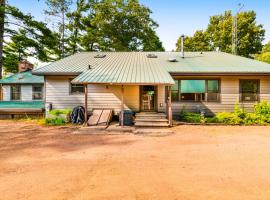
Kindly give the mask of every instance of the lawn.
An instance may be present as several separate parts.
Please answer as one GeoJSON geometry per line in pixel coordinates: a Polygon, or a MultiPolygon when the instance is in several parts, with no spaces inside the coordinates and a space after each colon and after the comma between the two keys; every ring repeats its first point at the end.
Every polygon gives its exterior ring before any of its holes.
{"type": "MultiPolygon", "coordinates": [[[[208,126],[180,126],[173,128],[174,134],[161,137],[156,137],[144,135],[122,134],[113,134],[107,135],[101,134],[89,135],[71,134],[78,131],[76,127],[69,126],[65,127],[43,127],[33,122],[11,121],[0,121],[0,199],[40,199],[78,199],[127,200],[132,199],[147,200],[151,199],[208,200],[269,199],[270,193],[270,127],[208,126]]],[[[91,130],[92,133],[99,133],[91,130]]]]}

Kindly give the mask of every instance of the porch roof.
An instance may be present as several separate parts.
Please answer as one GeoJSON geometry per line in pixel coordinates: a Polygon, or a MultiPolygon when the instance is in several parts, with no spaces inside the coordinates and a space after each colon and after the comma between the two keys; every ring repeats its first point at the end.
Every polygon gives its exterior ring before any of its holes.
{"type": "Polygon", "coordinates": [[[33,75],[32,72],[33,71],[27,71],[25,72],[17,73],[10,76],[6,78],[2,79],[0,79],[0,84],[44,84],[44,77],[42,76],[33,75]]]}

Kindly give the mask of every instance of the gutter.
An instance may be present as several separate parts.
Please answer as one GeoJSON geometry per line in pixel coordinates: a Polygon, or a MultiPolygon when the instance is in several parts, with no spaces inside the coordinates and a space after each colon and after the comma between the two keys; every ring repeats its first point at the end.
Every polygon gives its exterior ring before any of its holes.
{"type": "Polygon", "coordinates": [[[253,75],[260,76],[270,76],[270,72],[210,72],[204,73],[206,72],[196,72],[190,73],[192,72],[169,72],[171,76],[241,76],[255,76],[253,75]]]}
{"type": "Polygon", "coordinates": [[[51,76],[55,75],[56,76],[76,76],[81,74],[83,72],[34,72],[33,70],[32,74],[34,75],[43,76],[48,76],[52,75],[51,76]]]}

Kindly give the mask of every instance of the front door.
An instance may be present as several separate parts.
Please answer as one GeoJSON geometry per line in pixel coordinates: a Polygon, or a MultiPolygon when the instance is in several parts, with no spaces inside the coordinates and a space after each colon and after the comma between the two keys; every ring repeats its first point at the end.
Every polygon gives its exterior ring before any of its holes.
{"type": "Polygon", "coordinates": [[[141,86],[141,93],[140,97],[141,103],[141,111],[156,111],[156,102],[157,90],[156,86],[146,85],[148,86],[141,86]]]}

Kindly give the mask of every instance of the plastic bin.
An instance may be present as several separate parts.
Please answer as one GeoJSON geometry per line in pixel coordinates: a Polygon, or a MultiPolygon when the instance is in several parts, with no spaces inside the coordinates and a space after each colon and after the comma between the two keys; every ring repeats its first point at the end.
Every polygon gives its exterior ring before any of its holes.
{"type": "MultiPolygon", "coordinates": [[[[134,115],[133,111],[129,110],[125,110],[123,111],[124,113],[124,117],[123,115],[124,121],[124,126],[132,126],[133,124],[133,113],[134,115]]],[[[120,120],[121,118],[121,114],[122,114],[120,111],[119,120],[119,125],[121,125],[121,120],[120,120]]]]}

